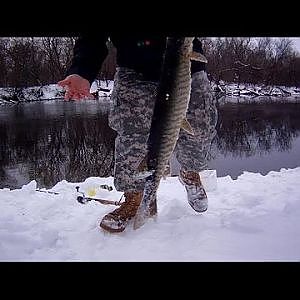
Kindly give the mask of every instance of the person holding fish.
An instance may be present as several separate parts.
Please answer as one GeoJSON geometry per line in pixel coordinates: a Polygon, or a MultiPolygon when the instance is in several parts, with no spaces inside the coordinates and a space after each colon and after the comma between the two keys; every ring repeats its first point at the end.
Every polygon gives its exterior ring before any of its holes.
{"type": "MultiPolygon", "coordinates": [[[[155,106],[158,96],[164,88],[161,84],[163,75],[162,74],[165,65],[167,37],[149,37],[149,38],[110,36],[105,35],[93,36],[83,35],[76,40],[73,52],[72,63],[64,80],[57,83],[66,89],[65,100],[77,100],[91,98],[90,89],[92,83],[95,79],[108,52],[106,44],[108,37],[117,49],[117,67],[114,79],[114,85],[111,97],[113,103],[109,118],[109,126],[117,132],[115,143],[114,185],[117,190],[124,193],[125,201],[120,207],[104,216],[100,224],[101,228],[111,233],[124,231],[130,220],[141,216],[141,208],[144,200],[143,195],[147,186],[147,180],[155,177],[156,169],[152,152],[159,154],[167,152],[157,145],[157,134],[153,134],[153,119],[156,115],[156,124],[160,124],[160,114],[155,106]]],[[[188,202],[197,213],[204,213],[208,207],[207,195],[201,181],[199,172],[207,168],[207,157],[211,143],[216,134],[217,113],[216,104],[206,72],[206,63],[203,53],[201,41],[197,38],[174,39],[174,50],[180,42],[183,50],[187,47],[191,48],[191,53],[182,55],[186,58],[189,79],[185,79],[186,93],[186,106],[183,110],[184,118],[179,119],[178,134],[174,130],[174,143],[169,146],[167,155],[164,159],[168,159],[173,151],[180,165],[179,179],[186,189],[188,202]]],[[[164,102],[172,102],[173,93],[171,89],[172,84],[168,82],[164,102]]],[[[155,190],[155,203],[150,203],[150,207],[143,209],[152,211],[151,215],[157,214],[155,190]]],[[[173,122],[169,119],[162,115],[162,123],[155,128],[159,130],[166,128],[164,122],[173,122]]],[[[178,64],[179,70],[185,70],[178,64]]],[[[159,137],[167,135],[163,132],[159,137]]],[[[136,227],[142,226],[140,222],[136,227]]],[[[161,167],[165,170],[165,164],[161,167]]]]}

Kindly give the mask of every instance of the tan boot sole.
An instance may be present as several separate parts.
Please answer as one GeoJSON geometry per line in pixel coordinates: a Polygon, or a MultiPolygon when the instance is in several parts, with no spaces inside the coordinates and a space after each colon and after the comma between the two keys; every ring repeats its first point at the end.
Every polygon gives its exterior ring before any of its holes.
{"type": "Polygon", "coordinates": [[[126,229],[126,225],[124,228],[115,228],[115,229],[105,225],[105,224],[100,223],[100,228],[101,228],[106,231],[110,233],[118,233],[122,232],[126,229]]]}

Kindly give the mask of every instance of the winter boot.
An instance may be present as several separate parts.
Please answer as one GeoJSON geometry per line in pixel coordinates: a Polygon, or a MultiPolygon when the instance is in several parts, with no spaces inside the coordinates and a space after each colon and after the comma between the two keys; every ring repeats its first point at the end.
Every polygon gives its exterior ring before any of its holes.
{"type": "Polygon", "coordinates": [[[115,233],[124,231],[128,223],[136,214],[138,208],[142,199],[142,192],[136,192],[130,191],[132,192],[125,192],[124,194],[125,198],[125,202],[121,204],[121,206],[113,211],[104,216],[100,224],[100,227],[111,233],[115,233]]]}
{"type": "Polygon", "coordinates": [[[200,179],[199,173],[192,171],[186,171],[182,169],[181,168],[179,176],[179,180],[185,187],[187,192],[188,202],[193,209],[197,212],[201,213],[206,211],[208,207],[208,201],[206,193],[200,179]]]}

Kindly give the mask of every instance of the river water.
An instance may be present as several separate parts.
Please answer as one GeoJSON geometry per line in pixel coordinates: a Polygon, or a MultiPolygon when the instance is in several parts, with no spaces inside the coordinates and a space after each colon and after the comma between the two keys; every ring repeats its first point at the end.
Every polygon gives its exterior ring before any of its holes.
{"type": "MultiPolygon", "coordinates": [[[[110,106],[108,98],[95,101],[66,102],[62,100],[25,103],[10,106],[0,105],[0,188],[18,188],[34,179],[38,182],[38,186],[49,188],[64,179],[71,182],[80,182],[91,176],[111,176],[113,171],[115,132],[108,127],[108,114],[110,106]]],[[[265,175],[272,170],[278,171],[282,168],[292,168],[300,166],[300,102],[285,102],[281,97],[281,101],[241,102],[232,102],[224,101],[218,105],[218,114],[217,135],[211,146],[210,156],[208,160],[208,168],[216,169],[218,177],[229,175],[234,179],[245,171],[258,172],[265,175]]],[[[178,166],[173,158],[172,163],[172,173],[176,175],[178,166]]]]}

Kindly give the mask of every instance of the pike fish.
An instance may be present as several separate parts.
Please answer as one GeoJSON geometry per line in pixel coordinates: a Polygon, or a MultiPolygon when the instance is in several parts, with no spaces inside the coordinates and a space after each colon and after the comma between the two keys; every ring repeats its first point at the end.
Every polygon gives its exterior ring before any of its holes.
{"type": "Polygon", "coordinates": [[[166,40],[166,47],[159,86],[148,141],[148,154],[143,163],[145,166],[146,181],[142,200],[137,211],[132,228],[136,229],[142,226],[146,222],[149,217],[154,217],[157,213],[157,192],[161,179],[164,175],[165,170],[176,144],[181,127],[193,135],[192,129],[186,119],[186,114],[190,98],[191,84],[191,59],[207,63],[206,58],[201,54],[192,51],[193,37],[185,37],[179,38],[171,37],[166,40]]]}

